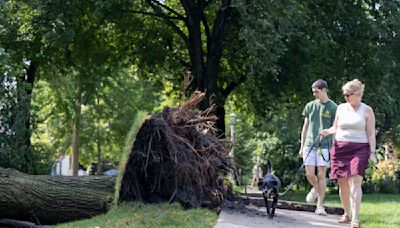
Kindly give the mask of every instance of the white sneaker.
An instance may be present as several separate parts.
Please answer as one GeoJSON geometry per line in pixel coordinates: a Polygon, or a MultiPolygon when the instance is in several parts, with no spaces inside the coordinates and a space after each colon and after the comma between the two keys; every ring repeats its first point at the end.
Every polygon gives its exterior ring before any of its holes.
{"type": "Polygon", "coordinates": [[[318,195],[314,188],[312,188],[309,193],[308,193],[306,197],[306,201],[307,203],[311,203],[315,201],[316,200],[318,195]]]}
{"type": "Polygon", "coordinates": [[[323,216],[327,215],[327,212],[326,212],[324,207],[317,207],[315,211],[315,214],[319,215],[323,215],[323,216]]]}

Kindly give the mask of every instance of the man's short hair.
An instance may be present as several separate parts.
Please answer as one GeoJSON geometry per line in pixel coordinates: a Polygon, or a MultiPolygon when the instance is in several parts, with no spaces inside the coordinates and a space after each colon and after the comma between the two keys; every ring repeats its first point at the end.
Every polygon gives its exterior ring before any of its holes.
{"type": "Polygon", "coordinates": [[[328,87],[327,82],[325,80],[319,79],[317,80],[312,84],[312,88],[317,88],[321,90],[325,88],[326,90],[328,87]]]}

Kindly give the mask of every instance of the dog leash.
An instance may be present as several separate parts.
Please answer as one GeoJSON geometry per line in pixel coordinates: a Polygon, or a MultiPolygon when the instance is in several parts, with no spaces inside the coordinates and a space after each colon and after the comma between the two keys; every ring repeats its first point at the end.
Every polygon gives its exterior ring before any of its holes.
{"type": "MultiPolygon", "coordinates": [[[[323,159],[325,162],[329,162],[330,160],[330,155],[329,151],[330,151],[329,141],[328,141],[327,145],[328,149],[328,159],[325,159],[324,152],[323,154],[322,147],[322,143],[324,139],[329,140],[328,138],[329,137],[323,137],[322,139],[321,137],[318,147],[321,148],[321,152],[320,154],[323,159]]],[[[317,165],[317,160],[318,156],[315,156],[316,163],[317,165]]]]}
{"type": "MultiPolygon", "coordinates": [[[[305,159],[303,159],[302,165],[300,167],[297,171],[295,178],[285,189],[285,191],[281,193],[279,193],[279,196],[281,196],[285,195],[298,180],[299,176],[299,175],[304,168],[305,164],[305,162],[310,154],[312,149],[314,148],[317,143],[320,143],[321,136],[318,134],[317,138],[315,140],[308,151],[307,155],[306,155],[305,159]]],[[[317,158],[317,153],[316,156],[317,158]]]]}

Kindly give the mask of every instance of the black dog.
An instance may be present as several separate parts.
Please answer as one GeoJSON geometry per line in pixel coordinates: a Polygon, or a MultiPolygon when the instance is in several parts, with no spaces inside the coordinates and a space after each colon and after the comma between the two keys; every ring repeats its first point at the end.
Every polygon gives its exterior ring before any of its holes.
{"type": "Polygon", "coordinates": [[[262,180],[261,179],[258,183],[259,188],[262,192],[265,203],[267,209],[268,217],[272,219],[275,213],[275,210],[277,205],[279,194],[279,189],[281,186],[281,180],[275,175],[271,172],[271,165],[269,161],[268,160],[267,165],[267,166],[265,170],[265,175],[262,180]]]}

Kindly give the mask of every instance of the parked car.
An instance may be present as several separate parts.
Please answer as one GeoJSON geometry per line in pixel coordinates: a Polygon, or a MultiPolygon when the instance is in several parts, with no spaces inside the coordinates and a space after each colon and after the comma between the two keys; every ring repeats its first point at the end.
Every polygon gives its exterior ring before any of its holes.
{"type": "Polygon", "coordinates": [[[118,170],[116,169],[112,169],[108,170],[104,172],[103,173],[104,176],[118,176],[118,170]]]}
{"type": "MultiPolygon", "coordinates": [[[[114,164],[110,164],[106,163],[108,164],[102,164],[101,169],[101,173],[99,174],[106,176],[117,176],[118,174],[118,170],[114,164]]],[[[96,175],[97,173],[97,163],[90,163],[89,167],[87,171],[88,175],[96,175]]]]}

